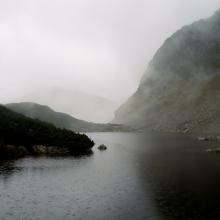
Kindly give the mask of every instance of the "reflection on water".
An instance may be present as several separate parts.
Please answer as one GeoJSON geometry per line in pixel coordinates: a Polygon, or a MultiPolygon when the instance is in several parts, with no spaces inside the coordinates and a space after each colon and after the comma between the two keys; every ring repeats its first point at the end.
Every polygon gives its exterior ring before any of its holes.
{"type": "MultiPolygon", "coordinates": [[[[153,146],[154,150],[151,153],[142,155],[143,156],[138,159],[143,161],[143,165],[144,169],[140,169],[139,173],[144,185],[147,182],[151,181],[151,190],[153,193],[153,197],[157,205],[158,209],[164,217],[171,217],[168,219],[202,219],[206,220],[209,219],[220,219],[220,205],[219,201],[220,195],[220,190],[219,186],[220,182],[220,155],[216,154],[208,154],[205,150],[210,147],[206,142],[202,143],[186,137],[171,137],[165,138],[157,137],[157,141],[153,141],[153,146]]],[[[146,197],[148,193],[146,190],[146,197]]]]}
{"type": "Polygon", "coordinates": [[[220,155],[205,153],[206,145],[193,139],[179,136],[162,136],[125,133],[95,133],[90,135],[97,144],[94,150],[94,154],[75,157],[61,158],[63,157],[51,158],[42,157],[36,158],[28,158],[11,161],[0,161],[0,220],[35,219],[43,220],[48,219],[58,220],[65,219],[69,220],[82,219],[90,220],[115,219],[147,219],[154,220],[177,219],[219,219],[220,213],[219,204],[220,192],[219,188],[220,178],[220,155]],[[96,149],[99,144],[106,144],[109,149],[102,153],[96,149]]]}
{"type": "Polygon", "coordinates": [[[20,171],[20,168],[14,166],[14,162],[12,161],[1,161],[0,159],[0,181],[4,184],[6,185],[8,181],[8,180],[11,176],[12,174],[20,171]]]}

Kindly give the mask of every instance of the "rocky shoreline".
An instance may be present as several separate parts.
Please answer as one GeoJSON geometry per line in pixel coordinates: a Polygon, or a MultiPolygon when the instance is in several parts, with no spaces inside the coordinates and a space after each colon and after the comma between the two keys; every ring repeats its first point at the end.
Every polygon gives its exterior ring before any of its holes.
{"type": "Polygon", "coordinates": [[[71,152],[67,147],[47,146],[41,145],[25,146],[5,145],[1,145],[0,148],[0,159],[3,158],[18,158],[28,156],[69,156],[80,155],[91,154],[92,152],[92,150],[91,149],[79,151],[71,152]]]}

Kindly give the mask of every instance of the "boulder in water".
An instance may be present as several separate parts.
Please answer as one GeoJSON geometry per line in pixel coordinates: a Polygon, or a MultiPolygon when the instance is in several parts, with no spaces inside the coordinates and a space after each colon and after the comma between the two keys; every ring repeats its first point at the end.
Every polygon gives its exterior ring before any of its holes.
{"type": "Polygon", "coordinates": [[[101,145],[97,148],[101,151],[107,150],[107,146],[106,146],[103,144],[101,145]]]}

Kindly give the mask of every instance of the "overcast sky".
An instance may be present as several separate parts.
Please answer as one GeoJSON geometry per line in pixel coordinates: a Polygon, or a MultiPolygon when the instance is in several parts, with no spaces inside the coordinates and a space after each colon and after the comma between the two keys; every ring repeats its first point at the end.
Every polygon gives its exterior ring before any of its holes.
{"type": "Polygon", "coordinates": [[[124,100],[135,91],[139,83],[140,78],[153,55],[166,38],[182,26],[191,23],[196,20],[212,15],[220,6],[220,0],[90,0],[0,0],[0,82],[0,103],[23,94],[46,87],[60,87],[68,89],[78,89],[82,91],[106,97],[110,99],[120,101],[124,100]]]}

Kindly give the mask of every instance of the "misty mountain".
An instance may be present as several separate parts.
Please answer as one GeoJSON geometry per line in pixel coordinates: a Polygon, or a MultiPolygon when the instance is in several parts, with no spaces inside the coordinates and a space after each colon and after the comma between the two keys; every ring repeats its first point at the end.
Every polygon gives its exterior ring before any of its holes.
{"type": "Polygon", "coordinates": [[[219,132],[220,128],[220,9],[212,17],[198,21],[179,30],[166,40],[156,53],[143,76],[138,89],[132,97],[116,111],[114,122],[135,126],[137,128],[150,130],[178,132],[219,132]]]}
{"type": "Polygon", "coordinates": [[[32,154],[33,152],[32,146],[37,145],[43,145],[46,147],[58,147],[61,149],[67,148],[70,153],[74,153],[88,150],[92,148],[94,144],[86,135],[77,134],[71,131],[66,130],[57,128],[50,124],[39,121],[40,120],[31,119],[13,111],[1,105],[0,106],[0,157],[11,156],[23,156],[26,154],[32,154]],[[12,145],[14,146],[7,146],[12,145]]]}
{"type": "Polygon", "coordinates": [[[118,108],[119,104],[105,98],[89,94],[76,90],[71,90],[59,88],[49,88],[43,89],[29,93],[10,101],[11,102],[30,102],[39,103],[43,105],[47,105],[59,112],[64,112],[69,114],[77,118],[92,122],[100,123],[104,123],[108,122],[112,120],[114,116],[114,111],[118,108]]]}
{"type": "Polygon", "coordinates": [[[77,119],[69,115],[64,113],[56,112],[49,107],[47,106],[41,105],[34,103],[27,102],[24,102],[20,103],[16,103],[6,104],[7,108],[31,118],[36,119],[38,119],[42,121],[50,123],[59,128],[63,128],[74,131],[81,132],[95,132],[114,131],[118,131],[129,130],[129,128],[125,126],[120,125],[108,124],[100,124],[92,123],[77,119]]]}

